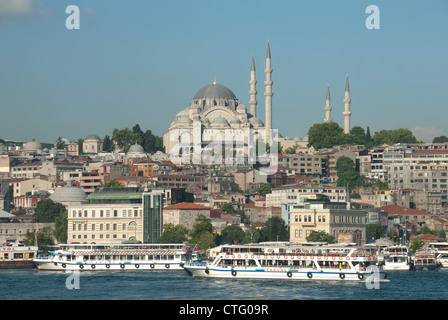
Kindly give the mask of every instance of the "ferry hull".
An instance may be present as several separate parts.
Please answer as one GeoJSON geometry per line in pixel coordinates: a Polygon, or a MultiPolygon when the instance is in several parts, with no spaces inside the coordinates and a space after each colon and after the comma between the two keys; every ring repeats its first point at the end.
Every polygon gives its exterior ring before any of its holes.
{"type": "Polygon", "coordinates": [[[185,266],[185,271],[191,276],[198,277],[240,279],[273,279],[296,280],[309,280],[342,281],[365,281],[373,277],[377,276],[379,281],[386,281],[387,274],[383,271],[381,271],[375,274],[370,272],[358,273],[347,270],[347,272],[331,271],[318,271],[311,269],[292,270],[288,269],[268,268],[249,268],[243,269],[237,268],[233,269],[225,268],[210,268],[194,266],[185,266]]]}
{"type": "Polygon", "coordinates": [[[151,263],[145,262],[125,262],[121,263],[117,262],[105,263],[77,263],[73,262],[69,263],[65,262],[54,262],[35,259],[34,263],[39,270],[58,271],[111,271],[115,270],[126,271],[153,270],[167,270],[179,271],[183,270],[182,263],[164,262],[151,263]]]}
{"type": "Polygon", "coordinates": [[[0,269],[29,269],[34,268],[34,266],[33,261],[29,260],[30,261],[4,261],[0,262],[0,269]]]}

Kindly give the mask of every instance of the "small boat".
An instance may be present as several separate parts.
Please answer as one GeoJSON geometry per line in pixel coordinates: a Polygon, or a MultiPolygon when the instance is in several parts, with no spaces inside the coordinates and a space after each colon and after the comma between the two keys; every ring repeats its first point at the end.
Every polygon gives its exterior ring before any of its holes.
{"type": "Polygon", "coordinates": [[[413,270],[418,271],[438,271],[438,267],[435,254],[432,250],[422,249],[421,250],[417,250],[414,255],[413,262],[413,270]]]}
{"type": "Polygon", "coordinates": [[[439,253],[436,258],[436,262],[441,270],[448,270],[448,253],[439,253]]]}
{"type": "Polygon", "coordinates": [[[381,281],[386,281],[387,274],[377,264],[377,258],[376,251],[365,247],[350,246],[318,245],[313,246],[289,244],[277,244],[224,245],[212,263],[202,262],[184,265],[186,272],[191,276],[197,277],[247,279],[273,279],[296,280],[326,280],[349,281],[365,281],[371,277],[381,281]]]}
{"type": "Polygon", "coordinates": [[[21,269],[32,268],[34,267],[33,260],[36,256],[38,248],[33,246],[27,246],[20,242],[12,242],[6,241],[0,248],[0,269],[21,269]]]}
{"type": "Polygon", "coordinates": [[[32,260],[39,270],[54,270],[58,271],[73,270],[107,271],[112,270],[183,270],[183,265],[187,262],[192,262],[197,260],[198,252],[196,246],[184,244],[62,244],[55,247],[44,256],[38,257],[32,260]]]}
{"type": "Polygon", "coordinates": [[[384,265],[383,269],[387,271],[409,271],[411,266],[410,259],[410,252],[409,248],[403,245],[393,246],[387,247],[383,249],[384,261],[384,265]]]}

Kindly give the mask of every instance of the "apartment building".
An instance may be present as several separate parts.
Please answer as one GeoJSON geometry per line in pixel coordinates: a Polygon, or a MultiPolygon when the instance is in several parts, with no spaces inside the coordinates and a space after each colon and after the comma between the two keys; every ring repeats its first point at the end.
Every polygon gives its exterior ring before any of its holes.
{"type": "Polygon", "coordinates": [[[302,205],[293,205],[290,209],[290,242],[307,242],[306,237],[310,235],[312,231],[322,231],[335,237],[336,242],[340,243],[347,242],[353,242],[359,245],[366,243],[366,234],[367,210],[351,209],[347,209],[347,204],[344,202],[331,202],[327,199],[320,197],[316,199],[306,199],[302,205]]]}
{"type": "Polygon", "coordinates": [[[69,205],[68,208],[68,242],[71,243],[77,242],[82,243],[120,243],[126,240],[135,240],[145,243],[155,243],[162,233],[163,219],[163,207],[165,191],[161,189],[154,189],[147,192],[142,192],[137,189],[129,188],[110,188],[108,189],[102,189],[86,198],[86,203],[69,205]]]}
{"type": "Polygon", "coordinates": [[[331,202],[342,202],[346,201],[347,197],[347,193],[345,187],[338,187],[329,185],[303,184],[296,184],[292,185],[288,185],[272,189],[271,193],[266,195],[266,207],[273,207],[271,206],[280,207],[283,205],[292,204],[301,204],[301,197],[309,197],[310,194],[321,194],[327,196],[331,202]]]}

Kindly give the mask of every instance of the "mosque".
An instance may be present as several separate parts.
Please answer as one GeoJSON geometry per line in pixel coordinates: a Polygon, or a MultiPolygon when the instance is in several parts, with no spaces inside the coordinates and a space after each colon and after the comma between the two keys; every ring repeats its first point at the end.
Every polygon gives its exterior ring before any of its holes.
{"type": "MultiPolygon", "coordinates": [[[[246,129],[251,129],[257,132],[270,132],[272,128],[272,101],[273,93],[272,88],[273,82],[271,78],[273,70],[271,66],[271,56],[270,47],[268,41],[266,57],[265,78],[264,84],[265,88],[264,94],[265,102],[265,119],[264,124],[261,119],[257,117],[257,93],[256,86],[257,82],[255,77],[256,71],[253,57],[250,71],[249,110],[245,106],[228,87],[217,83],[216,80],[211,84],[205,86],[198,91],[191,101],[189,106],[175,115],[168,129],[163,135],[163,142],[166,153],[170,153],[173,149],[178,147],[181,139],[178,135],[180,131],[190,136],[190,138],[194,136],[196,130],[201,130],[195,134],[199,134],[202,138],[210,129],[214,129],[224,133],[225,130],[232,130],[236,132],[240,132],[246,129]]],[[[278,142],[285,149],[291,146],[307,147],[308,138],[294,137],[296,138],[282,137],[279,133],[278,142]]],[[[350,121],[350,103],[348,87],[348,74],[347,76],[346,96],[344,100],[345,106],[344,116],[345,120],[345,132],[349,131],[350,121]]],[[[331,122],[331,107],[328,87],[327,92],[327,98],[325,110],[326,114],[325,122],[331,122]]],[[[203,145],[205,141],[200,141],[203,145]]],[[[247,141],[243,142],[247,145],[247,141]]],[[[194,147],[192,142],[191,147],[194,147]]]]}

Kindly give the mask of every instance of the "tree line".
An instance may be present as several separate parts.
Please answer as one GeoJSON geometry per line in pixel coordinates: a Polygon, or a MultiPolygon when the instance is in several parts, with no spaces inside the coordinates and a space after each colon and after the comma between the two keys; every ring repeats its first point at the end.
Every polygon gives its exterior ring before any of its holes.
{"type": "MultiPolygon", "coordinates": [[[[368,126],[366,131],[365,129],[359,126],[354,126],[347,135],[343,130],[336,122],[332,122],[328,123],[318,123],[313,125],[308,132],[308,146],[317,149],[331,148],[336,145],[350,144],[351,145],[363,145],[367,148],[377,147],[383,144],[408,143],[418,143],[418,141],[409,129],[402,128],[389,130],[381,130],[377,132],[372,136],[368,126]]],[[[443,136],[438,138],[438,140],[443,139],[443,136]]]]}

